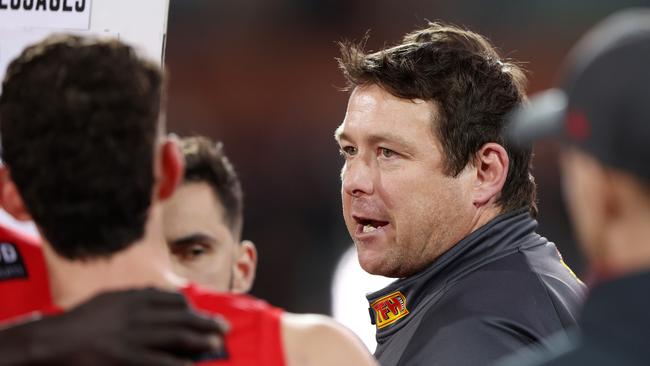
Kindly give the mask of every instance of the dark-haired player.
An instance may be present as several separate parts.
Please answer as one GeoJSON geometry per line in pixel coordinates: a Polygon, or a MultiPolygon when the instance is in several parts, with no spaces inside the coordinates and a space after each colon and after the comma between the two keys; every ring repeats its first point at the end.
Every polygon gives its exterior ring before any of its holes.
{"type": "Polygon", "coordinates": [[[176,272],[182,276],[200,285],[219,291],[245,293],[250,290],[255,276],[257,257],[255,245],[251,241],[241,240],[243,221],[243,195],[240,181],[232,165],[223,150],[222,144],[218,144],[206,137],[194,136],[182,138],[179,142],[185,161],[185,170],[182,182],[174,194],[164,205],[164,231],[176,272]]]}

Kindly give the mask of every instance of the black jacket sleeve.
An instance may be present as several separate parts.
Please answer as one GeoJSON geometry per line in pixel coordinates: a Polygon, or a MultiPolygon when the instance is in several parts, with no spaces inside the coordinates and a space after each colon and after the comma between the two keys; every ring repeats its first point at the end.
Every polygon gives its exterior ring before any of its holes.
{"type": "Polygon", "coordinates": [[[418,330],[398,364],[404,365],[474,366],[489,364],[529,344],[533,341],[528,331],[505,319],[482,317],[472,317],[463,319],[447,325],[442,329],[434,329],[422,327],[418,330]]]}

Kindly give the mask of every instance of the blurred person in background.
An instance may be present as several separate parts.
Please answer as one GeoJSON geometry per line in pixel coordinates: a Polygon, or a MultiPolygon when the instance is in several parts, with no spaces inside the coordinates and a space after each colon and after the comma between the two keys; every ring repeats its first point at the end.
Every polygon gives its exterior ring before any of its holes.
{"type": "MultiPolygon", "coordinates": [[[[50,302],[50,296],[47,270],[41,247],[38,238],[19,231],[4,224],[0,224],[0,290],[3,300],[0,304],[0,323],[7,322],[13,318],[23,316],[39,309],[50,302]]],[[[6,177],[6,169],[0,166],[0,202],[2,201],[4,184],[6,177]]]]}
{"type": "Polygon", "coordinates": [[[255,275],[257,260],[257,252],[254,244],[250,241],[241,239],[243,224],[243,194],[240,181],[234,168],[224,153],[222,143],[217,144],[205,136],[184,137],[179,141],[185,162],[185,170],[182,183],[163,207],[164,212],[163,223],[165,238],[168,244],[176,273],[202,286],[218,291],[228,291],[238,293],[246,293],[251,289],[255,275]]]}
{"type": "Polygon", "coordinates": [[[591,267],[594,279],[580,319],[581,331],[576,331],[571,338],[555,337],[552,353],[526,352],[509,360],[506,365],[650,365],[650,261],[650,124],[650,9],[630,9],[610,16],[591,31],[575,46],[569,56],[561,85],[533,98],[530,105],[517,111],[513,117],[512,135],[522,144],[551,134],[560,138],[563,144],[560,163],[565,194],[575,229],[591,267]]]}
{"type": "MultiPolygon", "coordinates": [[[[225,337],[225,351],[218,349],[219,340],[198,338],[186,332],[178,335],[185,344],[196,346],[197,352],[177,353],[174,363],[195,361],[201,364],[263,365],[371,365],[375,362],[355,337],[342,327],[325,317],[289,314],[251,297],[207,291],[187,283],[173,274],[171,260],[163,235],[163,202],[172,196],[183,174],[183,160],[175,142],[164,137],[163,75],[158,67],[139,58],[131,47],[119,42],[61,35],[49,38],[24,50],[9,66],[0,101],[0,127],[4,159],[7,165],[5,207],[14,217],[33,218],[43,238],[44,253],[50,277],[53,304],[43,311],[52,315],[71,309],[97,293],[120,289],[151,287],[181,292],[194,307],[209,314],[221,314],[229,321],[232,330],[225,337]],[[205,354],[199,353],[207,344],[217,352],[205,354]]],[[[213,327],[213,323],[194,322],[196,328],[213,327]]],[[[134,329],[125,336],[139,338],[138,330],[134,329]]],[[[144,309],[127,309],[136,312],[144,309]]]]}
{"type": "Polygon", "coordinates": [[[583,298],[584,287],[563,262],[554,244],[537,234],[535,184],[530,170],[531,150],[508,143],[505,138],[505,115],[525,100],[523,73],[515,64],[501,59],[492,45],[481,35],[460,28],[432,22],[428,27],[406,35],[401,44],[368,54],[359,46],[342,43],[340,66],[349,83],[350,96],[345,118],[335,135],[345,162],[341,172],[343,213],[348,230],[356,245],[360,264],[367,272],[399,279],[383,289],[368,295],[372,322],[376,325],[378,346],[375,355],[382,365],[412,364],[467,365],[486,364],[530,344],[543,343],[547,336],[575,325],[577,312],[583,298]]]}

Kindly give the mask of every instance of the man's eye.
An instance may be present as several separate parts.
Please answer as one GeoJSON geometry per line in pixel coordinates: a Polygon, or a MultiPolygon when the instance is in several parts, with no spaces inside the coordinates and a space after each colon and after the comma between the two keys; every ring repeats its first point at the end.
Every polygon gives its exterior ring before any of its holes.
{"type": "Polygon", "coordinates": [[[191,244],[173,251],[173,254],[180,258],[182,260],[189,261],[198,259],[203,255],[207,254],[207,249],[204,245],[200,244],[191,244]]]}
{"type": "Polygon", "coordinates": [[[356,154],[357,152],[357,151],[356,147],[352,146],[344,146],[340,148],[340,151],[341,155],[346,156],[352,156],[356,154]]]}
{"type": "Polygon", "coordinates": [[[397,153],[387,148],[379,148],[381,156],[385,158],[389,158],[393,157],[397,155],[397,153]]]}
{"type": "Polygon", "coordinates": [[[192,257],[197,257],[202,255],[206,252],[204,247],[200,245],[193,245],[189,248],[188,249],[188,255],[192,257]]]}

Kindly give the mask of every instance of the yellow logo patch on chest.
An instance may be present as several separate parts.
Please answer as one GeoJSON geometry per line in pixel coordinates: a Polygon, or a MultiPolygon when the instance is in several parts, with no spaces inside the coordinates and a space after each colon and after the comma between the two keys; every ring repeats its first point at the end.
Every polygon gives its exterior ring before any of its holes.
{"type": "Polygon", "coordinates": [[[378,329],[380,329],[394,323],[408,314],[409,312],[406,305],[406,298],[400,291],[396,291],[371,303],[371,307],[374,311],[375,317],[375,323],[378,329]]]}

